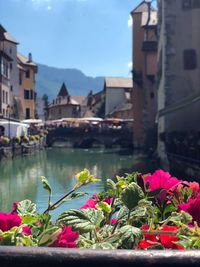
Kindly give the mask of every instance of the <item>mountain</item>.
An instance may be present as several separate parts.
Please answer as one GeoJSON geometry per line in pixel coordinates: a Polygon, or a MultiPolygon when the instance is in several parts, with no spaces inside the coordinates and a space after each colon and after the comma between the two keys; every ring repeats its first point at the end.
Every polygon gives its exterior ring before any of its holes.
{"type": "Polygon", "coordinates": [[[86,76],[84,73],[77,69],[65,69],[46,66],[47,65],[38,64],[38,72],[36,76],[36,90],[38,97],[42,97],[44,94],[48,94],[49,100],[51,100],[56,97],[58,93],[63,82],[65,82],[70,95],[75,96],[86,96],[91,89],[94,93],[103,89],[103,85],[104,79],[103,77],[98,77],[92,78],[94,77],[86,76]]]}

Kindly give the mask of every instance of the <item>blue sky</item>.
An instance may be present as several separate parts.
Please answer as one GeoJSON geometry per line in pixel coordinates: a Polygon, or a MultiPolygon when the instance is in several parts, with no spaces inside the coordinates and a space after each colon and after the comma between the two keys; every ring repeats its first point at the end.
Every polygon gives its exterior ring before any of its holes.
{"type": "Polygon", "coordinates": [[[140,0],[0,0],[0,23],[16,38],[19,43],[18,51],[26,55],[31,51],[34,61],[51,66],[63,68],[77,68],[83,71],[86,75],[95,76],[129,76],[130,72],[132,33],[129,16],[130,12],[137,4],[141,2],[140,0]]]}

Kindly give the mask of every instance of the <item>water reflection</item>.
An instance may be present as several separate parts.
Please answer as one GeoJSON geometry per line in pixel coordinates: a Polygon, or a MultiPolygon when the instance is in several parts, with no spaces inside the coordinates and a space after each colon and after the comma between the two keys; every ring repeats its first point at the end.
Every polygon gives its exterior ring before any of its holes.
{"type": "MultiPolygon", "coordinates": [[[[0,163],[0,210],[9,211],[13,202],[28,198],[36,202],[38,207],[41,211],[46,208],[47,196],[40,183],[39,178],[42,174],[47,177],[53,188],[53,201],[57,199],[71,188],[75,182],[74,174],[75,174],[85,168],[89,169],[94,175],[102,179],[101,183],[86,186],[82,191],[87,191],[90,195],[105,188],[105,182],[107,178],[113,178],[113,176],[121,170],[128,170],[133,164],[137,162],[137,157],[132,155],[121,155],[115,150],[92,149],[88,150],[77,149],[53,148],[36,154],[31,156],[17,158],[12,161],[5,161],[0,163]]],[[[60,211],[71,207],[72,204],[76,208],[80,207],[87,197],[75,200],[73,203],[70,202],[65,204],[60,211]]]]}

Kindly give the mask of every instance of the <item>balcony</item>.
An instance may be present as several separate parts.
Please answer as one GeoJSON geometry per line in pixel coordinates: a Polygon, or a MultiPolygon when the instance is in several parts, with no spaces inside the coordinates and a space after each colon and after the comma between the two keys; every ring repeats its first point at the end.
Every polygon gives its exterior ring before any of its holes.
{"type": "Polygon", "coordinates": [[[157,51],[158,45],[157,41],[144,41],[142,45],[142,51],[146,52],[150,51],[148,52],[152,51],[150,52],[154,51],[157,51]]]}
{"type": "Polygon", "coordinates": [[[132,73],[133,80],[137,85],[142,86],[143,82],[143,76],[141,71],[135,71],[133,68],[132,73]]]}

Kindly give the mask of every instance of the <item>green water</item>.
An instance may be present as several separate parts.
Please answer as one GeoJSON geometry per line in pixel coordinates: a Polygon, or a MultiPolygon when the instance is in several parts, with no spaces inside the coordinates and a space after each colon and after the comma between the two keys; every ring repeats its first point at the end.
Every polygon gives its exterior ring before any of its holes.
{"type": "Polygon", "coordinates": [[[77,199],[72,202],[67,202],[56,211],[54,211],[54,216],[63,211],[70,208],[79,208],[92,194],[105,189],[105,182],[107,178],[112,178],[118,173],[122,174],[132,167],[141,171],[144,167],[140,157],[133,155],[124,155],[115,150],[91,149],[88,150],[78,149],[54,148],[39,152],[33,155],[24,157],[18,157],[13,160],[9,160],[0,162],[0,211],[10,212],[13,203],[27,198],[30,199],[36,203],[39,211],[45,210],[47,206],[47,194],[43,189],[39,177],[42,175],[47,177],[53,189],[53,196],[52,201],[55,201],[71,189],[75,182],[74,174],[86,168],[90,170],[96,177],[101,178],[101,183],[88,185],[81,190],[89,193],[88,196],[77,199]]]}

